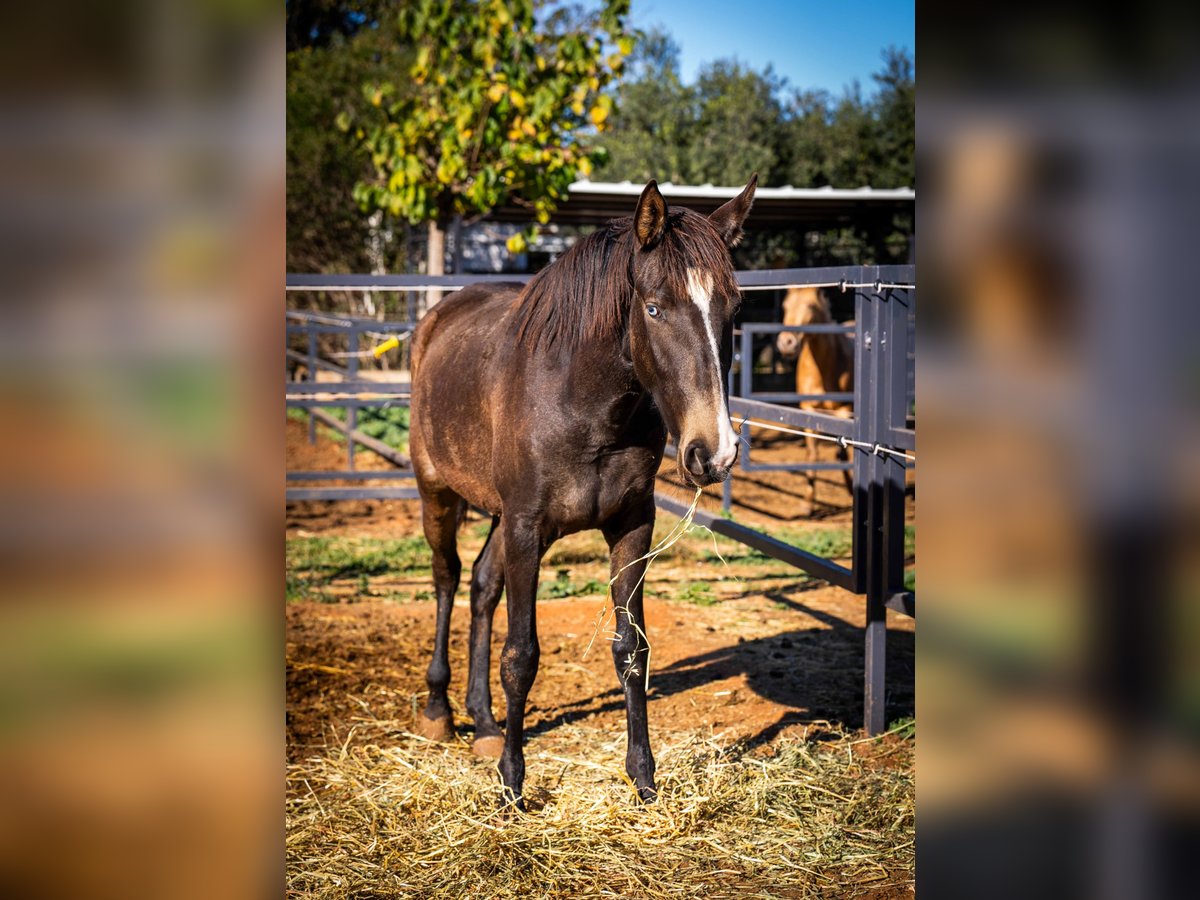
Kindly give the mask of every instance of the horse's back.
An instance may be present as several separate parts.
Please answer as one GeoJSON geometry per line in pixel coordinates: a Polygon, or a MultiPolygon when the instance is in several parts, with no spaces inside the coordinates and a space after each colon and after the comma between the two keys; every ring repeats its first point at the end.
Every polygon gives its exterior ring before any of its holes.
{"type": "Polygon", "coordinates": [[[493,368],[497,355],[509,346],[508,322],[522,286],[511,282],[471,286],[442,301],[422,319],[413,333],[410,450],[421,492],[449,489],[488,511],[499,512],[499,500],[491,476],[492,413],[495,406],[492,393],[499,380],[493,368]]]}
{"type": "Polygon", "coordinates": [[[498,336],[491,333],[503,323],[516,301],[522,287],[520,283],[505,282],[472,285],[444,299],[424,316],[414,330],[412,341],[412,375],[416,378],[430,344],[436,341],[481,340],[498,336]]]}

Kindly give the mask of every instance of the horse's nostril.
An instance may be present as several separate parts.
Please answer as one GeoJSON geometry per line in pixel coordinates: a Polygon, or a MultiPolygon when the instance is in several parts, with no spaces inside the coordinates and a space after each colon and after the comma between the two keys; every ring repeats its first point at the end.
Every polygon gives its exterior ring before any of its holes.
{"type": "Polygon", "coordinates": [[[686,468],[692,475],[701,476],[705,474],[706,467],[708,460],[708,455],[702,443],[698,442],[692,442],[687,447],[684,454],[684,463],[686,468]]]}

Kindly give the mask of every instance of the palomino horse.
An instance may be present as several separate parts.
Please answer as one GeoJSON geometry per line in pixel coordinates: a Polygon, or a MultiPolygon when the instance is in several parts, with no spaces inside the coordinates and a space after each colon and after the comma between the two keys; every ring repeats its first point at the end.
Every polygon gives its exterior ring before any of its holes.
{"type": "MultiPolygon", "coordinates": [[[[775,343],[780,353],[787,358],[797,358],[796,379],[796,394],[812,394],[853,391],[853,341],[845,334],[790,332],[780,332],[775,343]]],[[[816,287],[794,287],[787,290],[783,305],[785,325],[833,324],[829,305],[816,287]]],[[[799,403],[800,408],[846,417],[851,416],[851,405],[845,402],[830,400],[806,400],[799,403]]],[[[816,473],[811,470],[807,472],[808,488],[808,502],[810,514],[815,505],[816,473]]],[[[806,437],[807,459],[810,464],[817,461],[817,440],[806,437]]],[[[849,470],[842,470],[847,491],[852,493],[852,482],[849,470]]],[[[838,458],[844,461],[847,457],[844,448],[838,448],[838,458]]]]}
{"type": "Polygon", "coordinates": [[[643,614],[642,580],[655,519],[654,482],[669,431],[677,438],[679,473],[685,482],[698,487],[725,480],[738,455],[737,439],[729,420],[724,386],[731,361],[732,319],[740,298],[728,250],[739,238],[757,186],[753,176],[744,191],[707,218],[688,209],[669,209],[653,180],[644,189],[632,218],[617,219],[586,237],[526,285],[476,285],[448,298],[427,314],[414,332],[410,446],[423,508],[424,531],[432,549],[437,612],[435,645],[427,676],[429,696],[421,725],[428,736],[448,740],[454,730],[447,697],[449,621],[462,566],[456,548],[456,526],[467,503],[493,515],[489,536],[472,570],[467,710],[475,724],[474,751],[498,756],[505,802],[522,808],[524,707],[540,661],[535,604],[540,559],[556,539],[584,529],[600,528],[610,549],[616,624],[612,651],[627,710],[627,770],[644,802],[655,798],[654,760],[648,742],[645,679],[648,651],[643,614]],[[489,663],[493,612],[506,587],[509,630],[501,658],[501,680],[508,704],[504,736],[491,710],[489,663]]]}

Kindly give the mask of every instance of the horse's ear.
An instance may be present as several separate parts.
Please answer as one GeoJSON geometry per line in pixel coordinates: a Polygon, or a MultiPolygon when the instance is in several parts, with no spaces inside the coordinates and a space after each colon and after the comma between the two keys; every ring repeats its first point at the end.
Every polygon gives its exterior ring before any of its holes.
{"type": "Polygon", "coordinates": [[[715,211],[710,217],[711,222],[728,247],[736,246],[742,236],[742,226],[750,211],[752,205],[757,183],[757,173],[754,173],[741,193],[715,211]]]}
{"type": "Polygon", "coordinates": [[[659,190],[655,180],[650,180],[641,194],[634,216],[635,232],[640,245],[644,250],[653,247],[661,238],[666,227],[667,215],[667,205],[659,190]]]}

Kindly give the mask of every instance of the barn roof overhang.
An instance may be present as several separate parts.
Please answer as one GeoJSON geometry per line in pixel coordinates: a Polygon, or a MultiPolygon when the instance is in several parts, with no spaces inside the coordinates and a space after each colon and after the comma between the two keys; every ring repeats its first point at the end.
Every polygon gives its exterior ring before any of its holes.
{"type": "MultiPolygon", "coordinates": [[[[911,188],[879,189],[864,187],[852,189],[785,187],[759,187],[756,192],[753,212],[747,227],[789,227],[804,230],[820,230],[880,217],[890,217],[897,213],[913,213],[916,192],[911,188]]],[[[553,216],[554,223],[575,225],[600,224],[613,218],[631,214],[645,185],[628,181],[615,183],[585,181],[570,184],[568,199],[560,204],[553,216]]],[[[739,193],[744,186],[684,185],[664,183],[658,187],[669,204],[677,204],[708,214],[739,193]]],[[[497,209],[488,217],[494,221],[527,222],[532,220],[532,211],[516,206],[506,206],[497,209]]]]}

